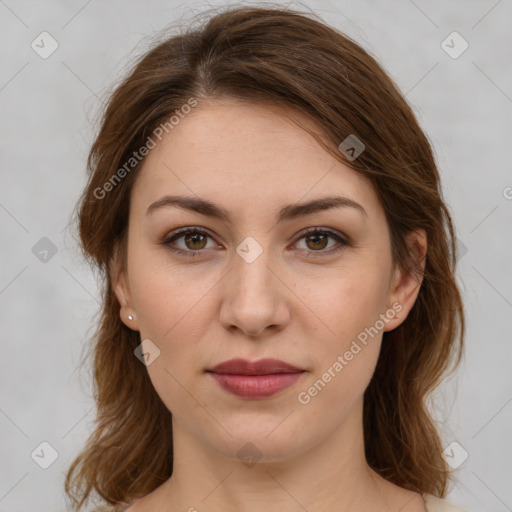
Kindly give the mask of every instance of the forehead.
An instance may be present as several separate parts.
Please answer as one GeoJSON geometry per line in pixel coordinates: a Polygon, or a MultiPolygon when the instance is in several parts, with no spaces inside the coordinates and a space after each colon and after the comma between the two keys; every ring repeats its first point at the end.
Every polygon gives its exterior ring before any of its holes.
{"type": "Polygon", "coordinates": [[[290,118],[319,133],[321,129],[308,117],[293,109],[252,104],[234,100],[219,100],[201,104],[180,120],[147,155],[132,192],[134,207],[146,207],[165,194],[194,195],[227,205],[255,211],[329,195],[341,195],[366,204],[371,209],[377,199],[368,180],[336,159],[322,147],[314,137],[290,118]]]}

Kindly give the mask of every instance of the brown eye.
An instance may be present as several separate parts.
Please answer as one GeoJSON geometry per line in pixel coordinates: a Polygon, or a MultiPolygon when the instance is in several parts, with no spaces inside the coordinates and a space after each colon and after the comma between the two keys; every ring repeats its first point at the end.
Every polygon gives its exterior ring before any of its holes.
{"type": "Polygon", "coordinates": [[[308,244],[308,247],[313,250],[322,250],[326,248],[328,244],[328,242],[329,236],[324,234],[316,234],[305,237],[305,239],[310,241],[311,243],[312,244],[308,244]]]}
{"type": "Polygon", "coordinates": [[[350,245],[349,241],[341,235],[334,231],[315,228],[309,228],[299,239],[299,241],[305,240],[304,241],[305,248],[298,247],[300,249],[306,251],[308,257],[327,256],[341,250],[350,245]],[[334,244],[329,247],[329,240],[333,240],[339,244],[334,244]]]}
{"type": "Polygon", "coordinates": [[[172,234],[161,242],[162,245],[166,246],[169,250],[178,254],[193,258],[200,256],[207,247],[208,239],[212,239],[210,234],[200,229],[194,228],[187,228],[172,234]]]}
{"type": "MultiPolygon", "coordinates": [[[[309,228],[299,239],[296,245],[303,240],[305,247],[299,247],[300,251],[305,251],[308,257],[327,256],[337,252],[350,245],[348,239],[334,231],[315,228],[309,228]],[[329,247],[329,240],[337,242],[329,247]]],[[[214,240],[209,233],[198,228],[187,228],[172,234],[160,243],[166,247],[172,252],[192,258],[200,257],[207,248],[208,239],[214,240]]],[[[214,247],[219,247],[214,243],[214,247]]]]}
{"type": "Polygon", "coordinates": [[[207,235],[199,232],[191,232],[183,236],[186,245],[188,249],[196,250],[200,250],[205,248],[206,243],[207,239],[207,235]]]}

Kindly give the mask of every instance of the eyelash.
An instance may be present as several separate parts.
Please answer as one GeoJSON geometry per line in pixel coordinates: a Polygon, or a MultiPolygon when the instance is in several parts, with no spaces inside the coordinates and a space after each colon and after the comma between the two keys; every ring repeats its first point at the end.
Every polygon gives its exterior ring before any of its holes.
{"type": "MultiPolygon", "coordinates": [[[[345,238],[335,232],[328,229],[312,228],[307,228],[300,236],[297,241],[312,235],[327,235],[337,241],[341,245],[336,248],[332,248],[328,250],[310,251],[307,257],[313,258],[322,257],[326,255],[330,255],[338,252],[351,245],[351,243],[345,238]]],[[[171,243],[190,233],[203,235],[213,239],[213,237],[207,232],[199,228],[185,228],[171,234],[160,243],[168,248],[172,252],[192,259],[201,256],[201,253],[206,249],[196,250],[183,250],[171,246],[171,243]]]]}

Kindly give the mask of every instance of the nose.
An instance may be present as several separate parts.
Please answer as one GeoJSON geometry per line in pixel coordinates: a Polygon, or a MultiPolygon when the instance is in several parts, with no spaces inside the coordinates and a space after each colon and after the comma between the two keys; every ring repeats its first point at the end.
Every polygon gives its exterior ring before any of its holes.
{"type": "Polygon", "coordinates": [[[265,249],[254,261],[246,260],[237,253],[233,258],[233,267],[223,281],[222,302],[220,313],[221,324],[230,331],[239,330],[250,337],[262,337],[266,331],[273,332],[284,329],[290,318],[290,309],[287,303],[287,298],[285,281],[273,267],[279,268],[270,258],[270,250],[265,249]]]}

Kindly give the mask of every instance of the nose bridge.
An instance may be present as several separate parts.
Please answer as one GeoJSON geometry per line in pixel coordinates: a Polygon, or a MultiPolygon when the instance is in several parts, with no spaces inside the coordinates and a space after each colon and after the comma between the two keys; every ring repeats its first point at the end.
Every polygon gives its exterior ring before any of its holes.
{"type": "Polygon", "coordinates": [[[252,236],[248,236],[237,246],[236,251],[237,255],[234,259],[234,278],[235,292],[238,296],[239,303],[250,302],[261,305],[273,300],[274,293],[272,280],[274,279],[272,272],[268,269],[271,265],[271,249],[269,243],[271,237],[258,237],[258,240],[252,236]]]}
{"type": "Polygon", "coordinates": [[[267,326],[282,324],[285,319],[283,315],[285,309],[283,301],[282,292],[279,288],[279,281],[270,269],[275,266],[272,261],[272,251],[269,244],[271,237],[259,237],[257,241],[255,237],[248,236],[236,248],[233,260],[233,266],[223,300],[221,319],[226,327],[236,326],[247,333],[253,335],[261,333],[267,326]]]}

